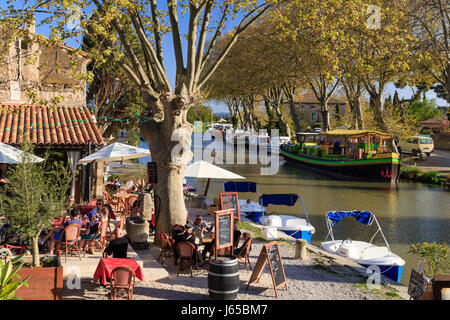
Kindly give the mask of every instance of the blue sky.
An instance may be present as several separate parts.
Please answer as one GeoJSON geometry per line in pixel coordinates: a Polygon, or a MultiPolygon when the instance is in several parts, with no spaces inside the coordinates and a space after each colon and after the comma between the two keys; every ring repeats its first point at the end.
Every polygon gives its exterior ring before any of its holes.
{"type": "MultiPolygon", "coordinates": [[[[174,86],[176,69],[171,35],[169,32],[163,40],[164,60],[167,74],[172,86],[174,86]]],[[[390,83],[385,91],[384,96],[393,95],[396,90],[398,91],[400,98],[406,98],[412,96],[412,91],[410,88],[400,89],[396,89],[394,85],[390,83]]],[[[181,34],[186,34],[188,27],[188,15],[184,16],[179,14],[181,34]]],[[[227,107],[222,103],[214,102],[209,103],[215,112],[228,112],[227,107]]],[[[36,28],[36,32],[45,35],[49,34],[49,26],[40,26],[36,28]]],[[[233,20],[228,21],[227,30],[232,29],[240,20],[241,16],[238,16],[233,20]]],[[[80,43],[80,39],[69,39],[66,44],[75,47],[79,47],[80,43]]],[[[433,99],[437,97],[433,91],[430,91],[425,94],[428,99],[433,99]]],[[[166,9],[166,1],[158,0],[159,9],[166,9]]],[[[446,101],[442,99],[436,99],[436,101],[439,106],[443,106],[447,105],[446,101]]],[[[37,14],[36,19],[38,25],[42,18],[44,18],[43,14],[37,14]]],[[[183,50],[186,51],[186,39],[182,36],[183,44],[183,50]]],[[[5,0],[0,0],[0,4],[3,8],[6,2],[5,0]]],[[[186,59],[186,54],[184,54],[184,58],[186,59]]]]}

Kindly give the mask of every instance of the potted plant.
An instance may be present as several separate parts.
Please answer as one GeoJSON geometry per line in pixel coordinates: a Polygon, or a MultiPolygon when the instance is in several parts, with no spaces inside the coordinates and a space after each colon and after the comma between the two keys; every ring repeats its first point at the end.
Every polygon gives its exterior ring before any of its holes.
{"type": "Polygon", "coordinates": [[[411,245],[409,252],[411,254],[415,254],[422,258],[424,262],[424,269],[423,273],[430,281],[428,281],[428,290],[423,293],[423,300],[433,300],[433,293],[431,281],[432,280],[438,275],[443,275],[449,272],[450,267],[449,246],[445,243],[435,243],[437,242],[430,243],[424,242],[411,245]]]}
{"type": "Polygon", "coordinates": [[[27,288],[28,284],[27,281],[29,280],[30,276],[29,276],[23,280],[19,280],[22,278],[17,272],[23,267],[24,262],[20,261],[23,256],[23,254],[19,256],[4,263],[0,258],[0,300],[16,300],[21,298],[16,296],[18,289],[25,285],[27,288]]]}
{"type": "MultiPolygon", "coordinates": [[[[55,276],[60,274],[60,281],[55,281],[62,284],[62,266],[58,272],[57,267],[40,268],[41,264],[38,241],[41,230],[50,228],[55,218],[60,217],[62,212],[66,209],[66,202],[68,187],[72,177],[71,171],[60,162],[49,162],[48,152],[43,162],[33,162],[33,145],[29,142],[25,142],[22,146],[23,151],[17,164],[11,167],[7,177],[9,181],[8,187],[0,189],[0,197],[1,213],[11,227],[19,235],[28,240],[32,256],[32,268],[24,268],[19,272],[28,275],[36,274],[29,282],[30,288],[29,292],[33,292],[32,288],[42,288],[43,283],[49,283],[53,286],[55,276]]],[[[21,297],[25,299],[27,290],[23,290],[24,296],[21,297]]],[[[55,297],[56,288],[52,288],[55,297]]],[[[41,292],[44,297],[46,294],[41,292]]]]}

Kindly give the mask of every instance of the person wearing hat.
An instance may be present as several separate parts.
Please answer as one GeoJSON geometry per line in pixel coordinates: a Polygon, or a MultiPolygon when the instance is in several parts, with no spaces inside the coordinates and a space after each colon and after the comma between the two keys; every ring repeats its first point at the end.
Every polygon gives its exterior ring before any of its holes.
{"type": "Polygon", "coordinates": [[[175,237],[174,247],[174,251],[175,265],[177,265],[178,257],[178,253],[176,249],[177,248],[177,244],[181,242],[187,242],[191,243],[195,245],[195,250],[194,255],[197,251],[197,247],[195,243],[195,238],[193,234],[193,226],[189,223],[187,223],[184,227],[184,232],[178,233],[175,237]]]}
{"type": "MultiPolygon", "coordinates": [[[[90,212],[88,216],[89,220],[86,224],[86,229],[85,234],[81,235],[81,239],[80,243],[79,248],[84,250],[85,252],[87,248],[87,241],[85,240],[91,240],[89,241],[91,245],[92,246],[94,238],[98,230],[99,225],[99,221],[95,212],[90,212]],[[86,246],[85,244],[86,241],[86,246]]],[[[93,252],[92,249],[88,249],[90,250],[86,252],[90,254],[94,253],[93,252]]]]}

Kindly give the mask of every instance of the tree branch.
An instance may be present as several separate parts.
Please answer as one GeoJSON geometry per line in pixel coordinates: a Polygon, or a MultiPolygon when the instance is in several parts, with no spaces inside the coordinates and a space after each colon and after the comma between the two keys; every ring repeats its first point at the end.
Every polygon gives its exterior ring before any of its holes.
{"type": "Polygon", "coordinates": [[[272,6],[269,4],[262,4],[247,14],[242,20],[235,32],[235,33],[229,43],[225,48],[218,58],[215,62],[201,79],[199,80],[198,89],[200,89],[205,83],[217,68],[224,59],[226,55],[227,55],[231,48],[237,40],[240,34],[243,32],[251,25],[272,6]],[[260,9],[263,8],[257,14],[250,19],[250,21],[242,26],[245,20],[260,9]]]}
{"type": "Polygon", "coordinates": [[[161,65],[164,65],[163,60],[162,38],[160,26],[159,19],[157,11],[157,5],[156,0],[152,0],[151,3],[151,9],[153,25],[153,31],[155,38],[156,53],[157,55],[158,60],[161,65]]]}
{"type": "Polygon", "coordinates": [[[203,53],[205,45],[206,39],[207,30],[211,17],[211,12],[213,4],[213,0],[209,0],[206,2],[206,6],[203,17],[202,25],[199,38],[196,54],[196,59],[195,66],[196,64],[195,77],[195,82],[197,82],[201,71],[203,53]]]}
{"type": "MultiPolygon", "coordinates": [[[[176,68],[177,80],[178,82],[178,75],[183,74],[185,70],[183,60],[182,45],[178,19],[177,10],[177,5],[176,0],[167,0],[168,8],[169,15],[172,29],[172,35],[176,64],[176,68]]],[[[178,87],[177,83],[174,87],[178,87]]]]}

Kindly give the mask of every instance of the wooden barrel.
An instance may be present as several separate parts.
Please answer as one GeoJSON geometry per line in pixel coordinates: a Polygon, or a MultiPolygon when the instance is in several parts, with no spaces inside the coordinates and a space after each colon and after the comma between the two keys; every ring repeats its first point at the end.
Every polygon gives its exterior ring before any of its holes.
{"type": "Polygon", "coordinates": [[[208,281],[209,295],[212,299],[219,300],[232,300],[236,299],[239,288],[239,277],[238,262],[235,257],[218,257],[218,259],[210,261],[208,276],[208,281]]]}

